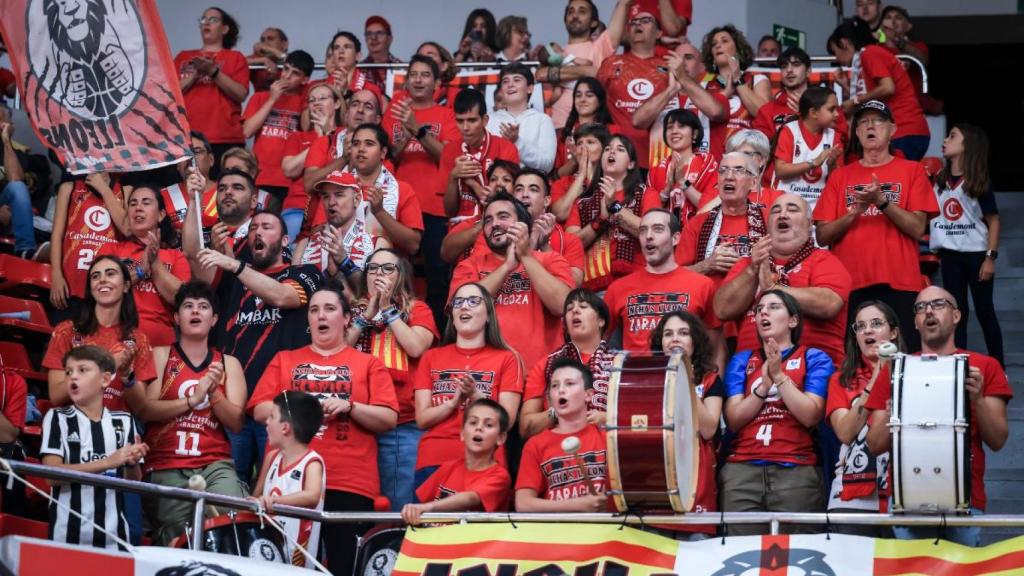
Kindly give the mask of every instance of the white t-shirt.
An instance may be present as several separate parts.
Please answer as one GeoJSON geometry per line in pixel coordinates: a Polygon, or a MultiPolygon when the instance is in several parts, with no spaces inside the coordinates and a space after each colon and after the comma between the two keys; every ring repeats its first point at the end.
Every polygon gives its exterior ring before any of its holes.
{"type": "MultiPolygon", "coordinates": [[[[487,130],[494,135],[501,136],[501,124],[516,124],[520,127],[516,144],[519,153],[521,164],[547,173],[553,168],[557,147],[557,141],[554,125],[551,118],[542,112],[529,108],[517,115],[505,110],[498,110],[490,114],[487,130]]],[[[535,91],[540,89],[540,85],[535,85],[535,91]]]]}

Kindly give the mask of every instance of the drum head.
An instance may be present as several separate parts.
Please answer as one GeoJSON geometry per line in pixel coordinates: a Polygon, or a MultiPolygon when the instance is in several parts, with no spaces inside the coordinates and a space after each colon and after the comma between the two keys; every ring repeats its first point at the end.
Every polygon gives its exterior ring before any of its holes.
{"type": "Polygon", "coordinates": [[[627,503],[622,493],[623,483],[620,470],[617,427],[618,423],[619,391],[621,381],[623,364],[628,356],[628,352],[620,351],[614,357],[608,383],[606,421],[606,463],[610,489],[614,504],[619,511],[624,511],[628,509],[627,503]]]}
{"type": "Polygon", "coordinates": [[[665,423],[673,423],[673,430],[665,430],[666,465],[673,469],[666,471],[669,482],[669,488],[677,492],[671,499],[674,512],[683,513],[691,511],[694,503],[697,484],[699,461],[699,429],[694,407],[696,400],[695,389],[689,378],[684,364],[686,360],[683,353],[672,353],[666,373],[664,415],[665,423]]]}
{"type": "Polygon", "coordinates": [[[374,528],[360,539],[357,554],[357,560],[354,576],[390,576],[396,564],[398,555],[404,540],[405,529],[388,526],[380,526],[374,528]]]}

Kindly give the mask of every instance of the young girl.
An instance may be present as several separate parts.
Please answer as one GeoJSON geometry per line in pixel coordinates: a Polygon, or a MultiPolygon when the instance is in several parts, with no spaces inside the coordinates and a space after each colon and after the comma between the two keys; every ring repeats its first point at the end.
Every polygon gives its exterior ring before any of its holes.
{"type": "Polygon", "coordinates": [[[968,287],[973,298],[974,308],[982,328],[988,354],[1003,364],[1004,359],[1001,329],[993,304],[994,272],[1000,237],[1000,222],[995,197],[990,188],[988,165],[989,146],[987,135],[978,127],[967,124],[960,124],[953,127],[943,143],[943,153],[947,163],[936,179],[935,190],[938,204],[941,208],[939,216],[931,221],[930,240],[931,250],[939,253],[943,284],[961,306],[962,319],[957,325],[955,339],[958,348],[966,348],[969,307],[967,303],[968,287]]]}
{"type": "Polygon", "coordinates": [[[780,191],[797,194],[805,199],[812,211],[825,185],[828,175],[842,157],[843,147],[842,136],[835,128],[839,113],[838,101],[833,91],[821,86],[813,86],[806,89],[799,101],[799,119],[785,124],[779,132],[774,154],[775,180],[774,187],[780,191]]]}
{"type": "Polygon", "coordinates": [[[648,176],[648,187],[658,192],[662,207],[669,209],[679,218],[682,226],[696,212],[698,207],[707,202],[705,195],[717,195],[717,162],[710,154],[695,152],[694,145],[703,141],[704,131],[698,116],[688,109],[677,109],[666,115],[663,122],[664,141],[672,153],[651,169],[648,176]]]}
{"type": "Polygon", "coordinates": [[[591,124],[597,124],[605,126],[614,131],[611,115],[607,103],[607,94],[603,86],[596,78],[588,76],[579,79],[573,90],[573,104],[565,125],[559,132],[558,146],[555,162],[558,178],[574,174],[579,167],[573,134],[579,127],[591,124]]]}

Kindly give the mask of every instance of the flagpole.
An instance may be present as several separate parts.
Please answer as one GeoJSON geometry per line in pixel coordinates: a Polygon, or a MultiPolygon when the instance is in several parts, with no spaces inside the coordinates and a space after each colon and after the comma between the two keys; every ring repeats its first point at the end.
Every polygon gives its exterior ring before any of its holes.
{"type": "MultiPolygon", "coordinates": [[[[205,244],[203,236],[201,197],[198,190],[194,190],[193,193],[196,209],[195,211],[196,215],[197,227],[200,250],[205,249],[205,244]]],[[[191,166],[193,174],[198,174],[197,162],[194,153],[191,157],[191,166]]]]}

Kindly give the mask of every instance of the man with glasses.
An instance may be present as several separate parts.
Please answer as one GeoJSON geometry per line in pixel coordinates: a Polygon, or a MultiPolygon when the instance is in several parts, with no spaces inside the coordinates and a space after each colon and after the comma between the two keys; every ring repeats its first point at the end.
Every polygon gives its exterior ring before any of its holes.
{"type": "Polygon", "coordinates": [[[550,251],[541,252],[534,249],[531,244],[532,220],[527,209],[522,203],[506,192],[497,192],[484,209],[483,232],[489,250],[476,250],[456,267],[452,275],[450,297],[463,285],[469,282],[478,282],[494,296],[496,312],[504,338],[521,356],[525,366],[531,366],[550,352],[549,344],[555,341],[561,329],[564,299],[575,285],[569,262],[560,254],[550,251]]]}
{"type": "MultiPolygon", "coordinates": [[[[379,15],[373,15],[366,19],[364,27],[364,34],[368,55],[361,63],[367,64],[382,63],[400,63],[403,61],[392,54],[390,50],[393,40],[391,25],[385,18],[379,15]]],[[[368,68],[365,73],[369,81],[382,90],[386,89],[387,68],[368,68]]]]}
{"type": "MultiPolygon", "coordinates": [[[[304,164],[302,179],[307,191],[312,193],[314,185],[324,179],[328,174],[346,167],[349,164],[351,133],[357,127],[366,123],[379,123],[381,119],[381,101],[375,92],[365,89],[355,91],[347,100],[344,117],[344,126],[314,140],[310,146],[304,164]]],[[[309,214],[306,221],[313,220],[315,226],[316,214],[309,214]]]]}
{"type": "Polygon", "coordinates": [[[801,343],[825,351],[837,366],[844,358],[844,339],[847,314],[845,310],[852,279],[843,264],[829,251],[815,247],[811,234],[810,210],[806,201],[798,195],[786,193],[780,196],[770,208],[768,219],[768,234],[754,245],[749,259],[743,259],[730,270],[714,299],[715,313],[721,320],[739,320],[737,350],[751,350],[760,348],[753,307],[759,294],[769,290],[781,290],[793,296],[800,305],[804,318],[801,343]]]}
{"type": "MultiPolygon", "coordinates": [[[[971,501],[972,515],[983,514],[987,503],[984,480],[986,447],[994,452],[1002,449],[1008,437],[1007,404],[1013,395],[1005,372],[997,360],[986,355],[957,348],[955,344],[955,330],[962,317],[955,298],[943,288],[932,286],[920,291],[913,304],[914,323],[921,336],[921,353],[948,356],[954,354],[967,354],[969,367],[965,384],[969,397],[970,419],[971,471],[971,501]]],[[[891,450],[891,435],[887,425],[891,416],[892,383],[888,377],[879,377],[876,382],[864,407],[872,411],[867,439],[869,448],[874,455],[891,450]]],[[[968,546],[980,546],[980,526],[951,527],[893,527],[897,538],[906,539],[943,538],[968,546]]],[[[929,402],[928,398],[911,398],[910,401],[929,402]]]]}
{"type": "Polygon", "coordinates": [[[918,241],[928,229],[928,221],[938,214],[938,206],[927,175],[921,164],[893,156],[890,151],[890,142],[896,130],[889,107],[881,101],[874,100],[861,104],[853,118],[856,136],[863,150],[862,159],[833,171],[813,211],[817,241],[822,245],[828,245],[849,271],[853,280],[848,309],[853,312],[865,300],[882,300],[896,310],[908,349],[913,352],[920,350],[920,339],[910,312],[915,295],[925,284],[918,265],[918,241]]]}
{"type": "Polygon", "coordinates": [[[758,171],[757,160],[741,152],[732,152],[724,155],[718,170],[718,186],[721,203],[710,210],[691,218],[684,229],[675,254],[678,263],[711,278],[715,283],[716,291],[736,263],[742,259],[749,258],[754,244],[767,234],[767,208],[748,199],[748,195],[755,188],[758,171]]]}

